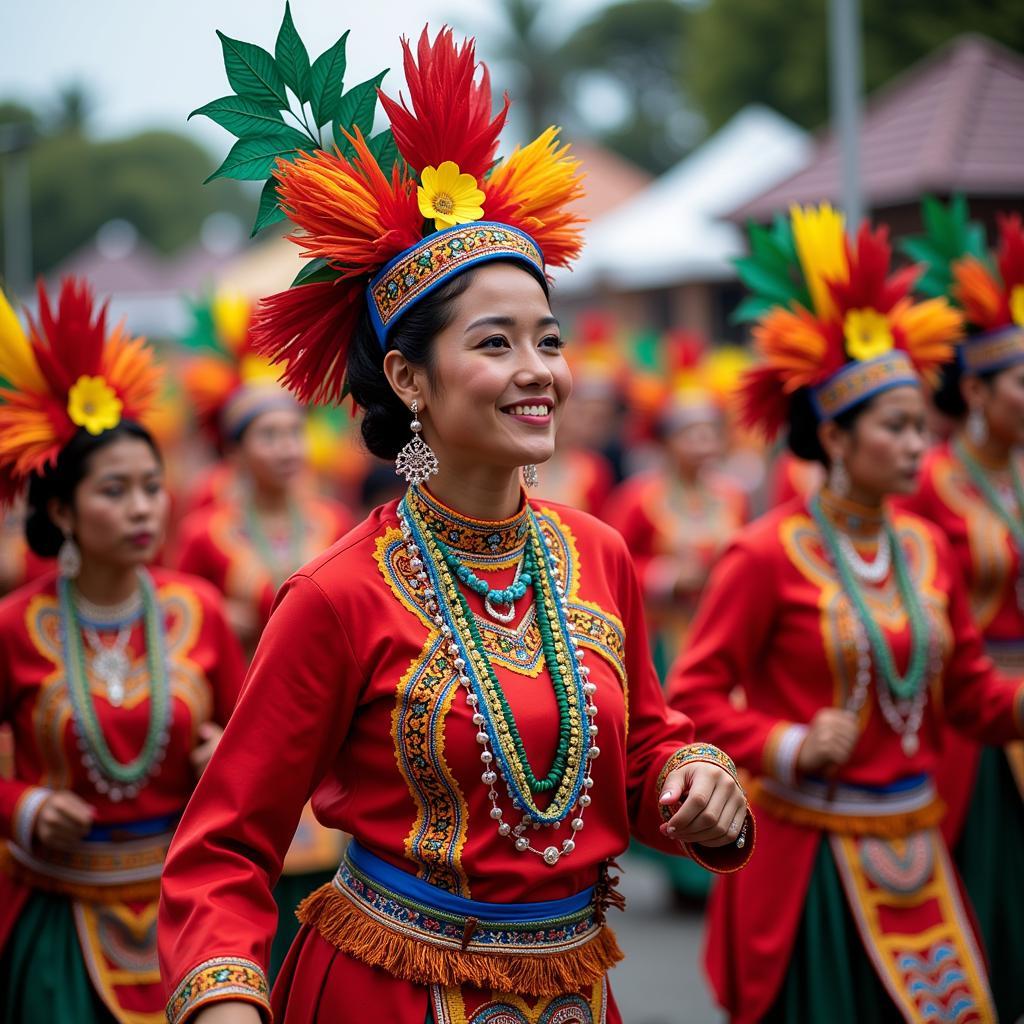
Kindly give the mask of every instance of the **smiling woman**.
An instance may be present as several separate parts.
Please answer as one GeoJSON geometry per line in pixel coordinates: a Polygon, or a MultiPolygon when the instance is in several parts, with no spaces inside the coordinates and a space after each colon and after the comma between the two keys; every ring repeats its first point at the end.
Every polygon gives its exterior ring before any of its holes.
{"type": "Polygon", "coordinates": [[[276,1021],[361,1020],[367,1007],[394,1024],[467,1024],[496,1019],[620,1022],[605,973],[621,956],[604,914],[620,902],[609,868],[634,832],[646,842],[728,872],[743,865],[753,849],[753,827],[729,757],[695,738],[689,718],[666,708],[649,656],[638,588],[628,551],[618,534],[581,512],[526,498],[520,468],[549,458],[572,382],[547,294],[546,266],[567,264],[579,249],[578,223],[566,206],[579,192],[574,163],[550,132],[494,166],[504,111],[493,121],[487,73],[478,79],[472,42],[457,47],[447,29],[405,54],[412,109],[383,97],[400,160],[381,168],[356,129],[344,136],[351,159],[321,151],[278,166],[275,186],[320,279],[265,300],[258,328],[264,351],[286,366],[284,377],[301,396],[337,399],[348,391],[364,413],[362,433],[372,453],[408,468],[410,487],[285,583],[255,656],[243,698],[175,840],[164,877],[159,929],[171,1024],[256,1021],[272,1007],[276,1021]],[[309,798],[319,820],[354,837],[333,881],[311,894],[298,909],[303,927],[269,996],[265,971],[275,917],[270,892],[301,809],[309,798]]]}

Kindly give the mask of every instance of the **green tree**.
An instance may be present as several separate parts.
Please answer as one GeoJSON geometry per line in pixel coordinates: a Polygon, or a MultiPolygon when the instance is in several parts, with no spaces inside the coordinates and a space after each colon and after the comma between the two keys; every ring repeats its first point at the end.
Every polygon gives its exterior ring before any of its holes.
{"type": "MultiPolygon", "coordinates": [[[[684,69],[684,83],[712,130],[750,102],[763,102],[810,129],[826,123],[829,111],[827,63],[827,0],[709,0],[692,14],[687,41],[689,58],[684,69]]],[[[897,0],[862,0],[862,13],[865,88],[870,92],[960,32],[984,33],[1014,49],[1024,50],[1024,5],[1017,0],[897,0]]]]}
{"type": "Polygon", "coordinates": [[[625,115],[617,125],[596,132],[601,142],[656,174],[674,164],[697,140],[701,126],[691,109],[685,90],[685,47],[691,12],[677,0],[621,0],[601,10],[573,33],[561,49],[560,58],[570,82],[577,84],[574,93],[576,117],[585,127],[593,115],[587,110],[587,77],[602,76],[615,85],[625,102],[625,115]]]}
{"type": "MultiPolygon", "coordinates": [[[[16,104],[0,103],[0,124],[32,124],[37,132],[29,157],[33,259],[33,274],[45,273],[92,239],[99,227],[113,218],[125,218],[135,226],[143,239],[167,254],[197,239],[204,218],[222,209],[250,218],[256,205],[235,182],[219,181],[204,187],[203,182],[215,166],[214,160],[191,140],[172,132],[151,131],[116,140],[94,140],[86,134],[89,103],[81,89],[64,90],[55,116],[49,121],[16,104]]],[[[3,163],[0,159],[0,190],[3,186],[3,163]]],[[[0,208],[0,238],[3,214],[0,208]]]]}

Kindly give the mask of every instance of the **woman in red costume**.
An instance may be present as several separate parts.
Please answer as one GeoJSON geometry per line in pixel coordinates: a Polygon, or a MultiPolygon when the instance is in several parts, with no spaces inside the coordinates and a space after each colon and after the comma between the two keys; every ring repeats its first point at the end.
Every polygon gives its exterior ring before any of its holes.
{"type": "Polygon", "coordinates": [[[802,210],[754,236],[753,251],[771,256],[760,277],[788,299],[784,306],[765,301],[754,334],[762,362],[743,384],[747,418],[773,436],[788,420],[790,444],[798,454],[829,466],[828,485],[817,495],[776,509],[743,531],[716,567],[693,625],[690,646],[672,673],[669,701],[692,712],[702,731],[728,745],[755,780],[752,803],[760,812],[759,854],[747,871],[724,879],[711,895],[707,963],[718,998],[733,1021],[927,1022],[996,1020],[981,945],[939,826],[943,809],[931,779],[941,760],[944,721],[982,742],[1001,744],[1024,733],[1024,689],[997,676],[980,643],[955,557],[941,530],[914,515],[886,512],[884,498],[914,490],[924,450],[926,411],[919,380],[948,358],[961,329],[960,316],[941,298],[915,304],[908,295],[916,269],[890,276],[887,232],[864,225],[853,242],[846,240],[842,217],[826,207],[802,210]],[[746,705],[739,711],[729,698],[742,686],[746,705]]]}
{"type": "MultiPolygon", "coordinates": [[[[640,597],[625,544],[613,531],[579,511],[524,499],[519,469],[549,457],[570,384],[543,266],[568,264],[581,245],[577,223],[564,206],[580,192],[575,163],[550,132],[495,165],[504,111],[492,120],[488,78],[477,79],[473,43],[458,47],[447,29],[405,53],[412,107],[382,98],[404,164],[380,168],[357,123],[345,136],[352,159],[317,149],[276,167],[277,190],[307,255],[328,261],[323,278],[264,300],[258,327],[260,346],[285,364],[285,378],[303,399],[338,399],[347,389],[363,412],[362,434],[372,453],[395,460],[410,486],[402,501],[388,503],[286,583],[258,648],[238,709],[177,835],[164,876],[159,933],[171,1022],[258,1022],[271,1005],[277,1022],[361,1020],[367,1012],[394,1024],[543,1019],[589,1023],[619,1020],[605,977],[620,955],[603,913],[616,900],[607,871],[631,833],[729,870],[746,861],[754,840],[743,797],[724,753],[694,740],[690,719],[666,708],[647,652],[640,597]],[[300,810],[309,797],[321,822],[354,835],[336,876],[299,908],[304,925],[269,998],[264,974],[275,915],[271,889],[300,810]]],[[[372,149],[392,153],[388,136],[372,149]]]]}
{"type": "Polygon", "coordinates": [[[0,1019],[27,1024],[73,1021],[77,1024],[158,1024],[164,1002],[157,965],[155,925],[161,866],[175,825],[220,736],[241,682],[241,657],[217,595],[208,584],[164,569],[146,568],[161,544],[168,504],[160,455],[143,423],[157,395],[158,372],[146,347],[117,326],[109,335],[85,285],[68,280],[54,309],[40,289],[38,319],[27,336],[0,297],[0,374],[8,384],[0,394],[0,496],[6,502],[28,484],[27,539],[34,552],[57,560],[58,568],[0,601],[0,718],[14,729],[14,777],[0,781],[0,1019]]]}
{"type": "MultiPolygon", "coordinates": [[[[966,582],[973,618],[998,669],[1013,679],[1024,675],[1024,488],[1019,452],[1024,443],[1024,232],[1019,215],[1001,220],[999,249],[990,260],[984,251],[983,228],[968,221],[966,203],[962,198],[944,208],[935,201],[926,202],[924,221],[932,229],[925,237],[907,240],[907,250],[930,266],[919,288],[926,294],[947,295],[963,311],[970,333],[946,368],[933,400],[939,409],[961,425],[951,440],[932,450],[926,459],[919,490],[906,507],[936,523],[950,541],[966,582]]],[[[1014,1021],[1024,1015],[1024,924],[1024,743],[984,747],[947,729],[943,761],[935,779],[949,810],[943,825],[976,912],[989,955],[993,993],[1000,1020],[1014,1021]]]]}

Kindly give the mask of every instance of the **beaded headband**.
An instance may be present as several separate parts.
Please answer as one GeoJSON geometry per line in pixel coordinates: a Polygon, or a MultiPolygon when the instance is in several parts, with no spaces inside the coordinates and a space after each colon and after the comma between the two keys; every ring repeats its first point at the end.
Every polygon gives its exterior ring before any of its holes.
{"type": "Polygon", "coordinates": [[[1018,327],[1010,327],[995,332],[967,339],[959,348],[958,356],[962,370],[967,373],[980,374],[998,371],[1020,363],[1024,361],[1024,330],[1018,327]]]}
{"type": "Polygon", "coordinates": [[[909,357],[903,351],[893,351],[884,356],[863,362],[852,362],[812,391],[813,403],[820,419],[833,420],[845,412],[887,390],[906,385],[919,386],[920,380],[909,357]]]}
{"type": "Polygon", "coordinates": [[[489,261],[508,260],[523,266],[541,281],[545,281],[543,257],[536,243],[525,233],[507,225],[480,221],[439,231],[401,253],[387,264],[372,280],[366,292],[371,318],[381,347],[387,349],[388,332],[401,316],[452,277],[489,261]]]}

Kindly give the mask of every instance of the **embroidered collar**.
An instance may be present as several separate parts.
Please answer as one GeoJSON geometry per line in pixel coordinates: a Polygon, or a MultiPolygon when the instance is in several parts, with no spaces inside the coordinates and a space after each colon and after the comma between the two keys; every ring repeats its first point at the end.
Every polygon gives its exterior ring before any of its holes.
{"type": "Polygon", "coordinates": [[[448,547],[461,554],[488,557],[511,557],[521,553],[529,532],[528,507],[524,493],[521,498],[520,508],[512,518],[495,521],[480,520],[465,515],[450,508],[422,487],[410,487],[405,498],[415,513],[448,547]]]}
{"type": "Polygon", "coordinates": [[[883,528],[885,515],[883,507],[869,507],[838,496],[825,487],[820,491],[820,507],[829,520],[838,529],[849,536],[858,539],[877,539],[883,528]]]}

